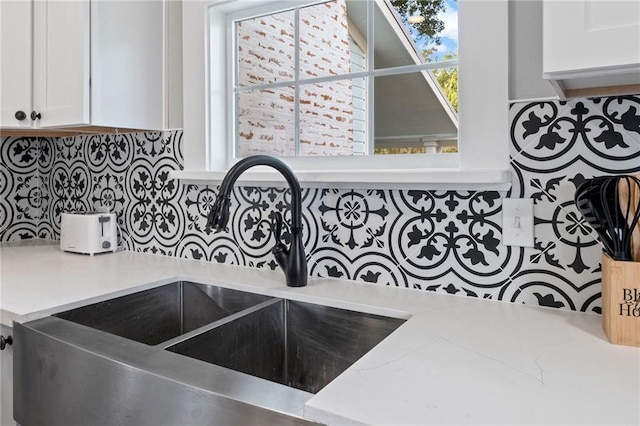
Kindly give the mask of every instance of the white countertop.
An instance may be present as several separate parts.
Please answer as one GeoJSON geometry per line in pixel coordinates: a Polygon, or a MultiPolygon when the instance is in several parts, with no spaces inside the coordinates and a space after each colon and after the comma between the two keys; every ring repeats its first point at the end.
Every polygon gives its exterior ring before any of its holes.
{"type": "Polygon", "coordinates": [[[519,305],[330,279],[313,279],[303,288],[286,288],[282,273],[146,254],[126,252],[89,256],[61,252],[56,243],[34,241],[27,243],[3,244],[0,250],[0,321],[5,325],[32,320],[72,308],[181,279],[408,319],[401,327],[308,401],[304,409],[305,417],[331,424],[358,423],[375,424],[640,424],[640,348],[610,345],[601,329],[601,316],[519,305]]]}

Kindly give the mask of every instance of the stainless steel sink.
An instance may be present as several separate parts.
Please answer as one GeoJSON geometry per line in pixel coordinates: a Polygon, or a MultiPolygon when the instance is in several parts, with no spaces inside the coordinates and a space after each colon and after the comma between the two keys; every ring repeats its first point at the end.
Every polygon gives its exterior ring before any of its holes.
{"type": "Polygon", "coordinates": [[[339,375],[402,324],[404,320],[289,300],[274,300],[272,304],[261,309],[214,328],[204,333],[168,348],[170,351],[309,392],[316,393],[339,375]]]}
{"type": "Polygon", "coordinates": [[[151,424],[156,425],[251,424],[305,425],[315,423],[303,418],[305,402],[399,327],[405,320],[187,282],[177,282],[153,289],[105,301],[14,326],[14,417],[21,425],[54,424],[151,424]]]}
{"type": "Polygon", "coordinates": [[[156,345],[253,306],[270,299],[269,297],[230,289],[187,282],[175,282],[163,286],[75,309],[55,315],[57,317],[149,345],[156,345]]]}

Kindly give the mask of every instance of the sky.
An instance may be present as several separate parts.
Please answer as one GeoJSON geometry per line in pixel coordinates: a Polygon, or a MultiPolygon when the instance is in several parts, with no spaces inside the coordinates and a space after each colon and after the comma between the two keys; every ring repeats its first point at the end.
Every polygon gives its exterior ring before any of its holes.
{"type": "Polygon", "coordinates": [[[458,30],[457,7],[457,1],[447,0],[446,3],[446,10],[444,13],[440,13],[440,19],[444,22],[445,26],[444,30],[441,32],[441,36],[443,44],[440,47],[444,46],[446,50],[443,50],[444,53],[453,53],[457,52],[458,42],[458,30]]]}
{"type": "MultiPolygon", "coordinates": [[[[444,22],[444,30],[440,33],[442,44],[435,49],[437,49],[435,55],[440,60],[448,53],[455,54],[458,49],[458,30],[457,7],[457,2],[454,0],[445,0],[445,11],[439,13],[439,19],[444,22]]],[[[432,47],[428,45],[424,45],[424,48],[432,47]]],[[[423,47],[419,43],[417,47],[423,47]]]]}

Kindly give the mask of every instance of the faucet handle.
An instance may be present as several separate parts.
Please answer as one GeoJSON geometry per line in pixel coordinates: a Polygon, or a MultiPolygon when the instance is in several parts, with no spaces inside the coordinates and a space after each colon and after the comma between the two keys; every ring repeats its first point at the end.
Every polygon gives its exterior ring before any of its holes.
{"type": "Polygon", "coordinates": [[[272,227],[276,243],[278,244],[282,243],[281,238],[283,222],[283,218],[281,213],[279,212],[273,212],[272,217],[273,218],[272,223],[272,227]]]}
{"type": "Polygon", "coordinates": [[[221,193],[219,193],[214,204],[213,204],[207,217],[207,226],[213,228],[217,230],[222,230],[226,227],[229,217],[230,196],[225,196],[221,193]]]}
{"type": "Polygon", "coordinates": [[[273,218],[272,227],[276,244],[274,246],[271,251],[274,256],[276,261],[280,267],[284,270],[289,252],[289,250],[283,242],[282,243],[281,237],[283,221],[282,214],[278,212],[273,212],[273,218]]]}

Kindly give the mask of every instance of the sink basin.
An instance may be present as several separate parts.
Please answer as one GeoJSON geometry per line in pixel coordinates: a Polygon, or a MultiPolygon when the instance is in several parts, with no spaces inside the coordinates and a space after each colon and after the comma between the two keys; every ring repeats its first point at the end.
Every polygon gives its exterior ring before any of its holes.
{"type": "Polygon", "coordinates": [[[166,425],[239,424],[318,425],[304,416],[307,401],[401,325],[405,320],[273,297],[189,282],[175,282],[160,287],[86,306],[24,323],[14,323],[14,340],[21,343],[14,346],[14,417],[19,424],[143,424],[166,425]],[[33,410],[33,401],[37,401],[39,409],[33,410]]]}
{"type": "Polygon", "coordinates": [[[315,394],[360,358],[402,324],[405,320],[288,300],[275,300],[270,305],[167,348],[167,350],[315,394]]]}
{"type": "Polygon", "coordinates": [[[156,345],[184,334],[270,299],[270,297],[219,287],[186,282],[175,282],[163,286],[86,306],[54,315],[57,317],[149,345],[156,345]]]}

